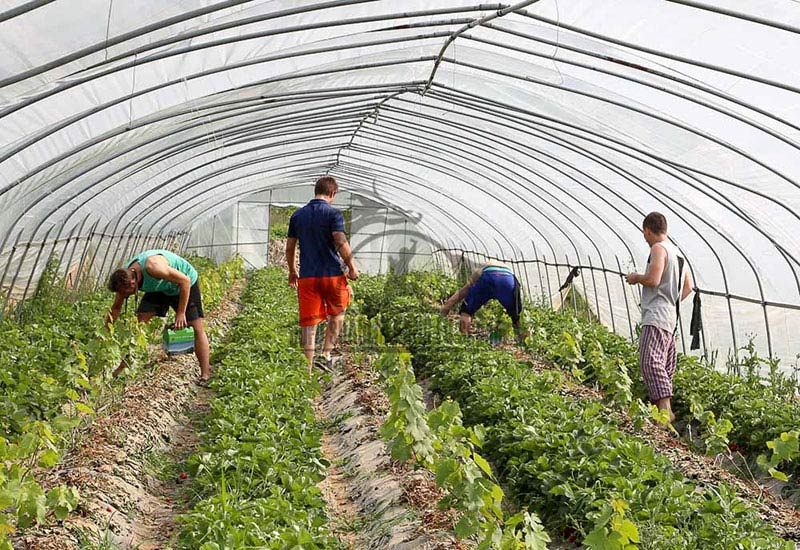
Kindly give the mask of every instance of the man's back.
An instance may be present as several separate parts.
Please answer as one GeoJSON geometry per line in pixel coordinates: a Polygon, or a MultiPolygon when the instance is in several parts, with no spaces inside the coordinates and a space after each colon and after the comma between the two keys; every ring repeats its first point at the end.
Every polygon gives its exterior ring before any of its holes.
{"type": "Polygon", "coordinates": [[[328,277],[342,275],[343,271],[333,238],[333,232],[344,232],[344,219],[342,213],[322,199],[313,199],[306,205],[295,212],[290,219],[288,237],[298,239],[300,247],[300,278],[317,277],[328,277]]]}

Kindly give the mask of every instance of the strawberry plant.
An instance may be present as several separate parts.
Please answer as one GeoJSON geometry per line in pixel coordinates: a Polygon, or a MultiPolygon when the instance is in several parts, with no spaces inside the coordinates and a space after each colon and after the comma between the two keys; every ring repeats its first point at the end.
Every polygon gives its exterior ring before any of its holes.
{"type": "MultiPolygon", "coordinates": [[[[151,331],[135,321],[132,310],[107,330],[102,320],[111,302],[108,291],[67,291],[57,275],[58,261],[50,261],[32,298],[19,305],[16,320],[11,313],[0,319],[0,383],[3,393],[0,404],[0,471],[0,548],[4,548],[9,534],[50,518],[62,520],[77,506],[78,496],[74,488],[58,486],[45,493],[32,476],[33,467],[52,467],[58,463],[68,434],[84,419],[92,418],[94,405],[106,389],[109,373],[124,359],[135,370],[149,361],[147,346],[151,331]]],[[[241,270],[233,263],[220,266],[221,280],[228,285],[241,270]]],[[[217,268],[211,264],[200,268],[200,278],[217,279],[217,268]]],[[[209,294],[221,296],[223,288],[209,294]]]]}
{"type": "Polygon", "coordinates": [[[439,505],[445,509],[453,508],[461,512],[454,529],[455,535],[461,539],[477,536],[479,541],[478,548],[503,550],[522,549],[544,549],[549,539],[536,516],[525,511],[505,521],[502,506],[504,492],[495,482],[491,466],[478,452],[484,441],[485,430],[479,424],[468,428],[463,425],[460,408],[457,403],[447,400],[430,412],[426,412],[421,389],[410,366],[410,354],[402,350],[387,349],[381,355],[376,365],[384,381],[391,406],[390,411],[380,429],[381,435],[387,440],[392,457],[398,460],[406,461],[413,457],[415,462],[435,473],[436,484],[447,493],[439,505]]]}
{"type": "MultiPolygon", "coordinates": [[[[399,296],[384,307],[379,317],[387,339],[404,345],[413,355],[413,367],[430,379],[432,389],[459,402],[465,424],[486,426],[486,451],[517,503],[534,506],[548,526],[558,533],[569,527],[595,547],[620,547],[700,549],[792,548],[791,543],[780,540],[758,515],[727,486],[699,486],[683,477],[668,460],[642,441],[621,431],[614,421],[603,417],[604,405],[588,399],[577,400],[569,396],[567,378],[555,371],[536,372],[507,353],[492,350],[488,344],[459,335],[453,324],[437,315],[427,304],[413,296],[399,296]],[[623,516],[613,503],[626,503],[623,516]]],[[[627,365],[636,352],[596,327],[581,327],[580,341],[592,350],[591,341],[599,339],[604,354],[620,355],[627,365]]],[[[548,319],[549,314],[539,313],[545,320],[543,328],[547,334],[563,336],[563,324],[548,319]]],[[[580,367],[597,380],[594,364],[585,362],[587,353],[581,350],[584,361],[580,367]]],[[[569,346],[556,352],[577,357],[572,340],[569,346]]]]}
{"type": "Polygon", "coordinates": [[[296,294],[286,284],[284,274],[276,268],[252,273],[242,299],[244,309],[229,333],[229,341],[216,351],[217,373],[213,383],[216,395],[211,403],[200,451],[189,460],[188,474],[193,478],[194,500],[192,510],[181,517],[180,547],[207,550],[232,548],[321,549],[342,547],[329,530],[324,500],[317,484],[324,475],[327,466],[320,452],[320,434],[310,402],[320,386],[309,378],[303,353],[295,347],[296,294]]]}

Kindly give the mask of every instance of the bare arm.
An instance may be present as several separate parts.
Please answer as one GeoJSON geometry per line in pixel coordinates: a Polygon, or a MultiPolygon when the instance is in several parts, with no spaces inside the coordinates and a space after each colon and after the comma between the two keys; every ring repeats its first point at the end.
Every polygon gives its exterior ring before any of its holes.
{"type": "Polygon", "coordinates": [[[688,268],[685,272],[681,300],[685,299],[692,293],[693,287],[691,277],[688,268]]]}
{"type": "Polygon", "coordinates": [[[145,267],[149,275],[155,278],[169,281],[179,286],[179,296],[178,307],[176,313],[176,318],[175,327],[179,329],[186,327],[186,321],[185,317],[191,285],[191,281],[189,277],[183,273],[169,266],[169,262],[162,256],[152,256],[147,259],[145,267]]]}
{"type": "Polygon", "coordinates": [[[656,287],[660,285],[664,270],[666,265],[667,255],[666,250],[661,246],[653,246],[651,250],[649,266],[645,274],[632,273],[627,276],[627,280],[629,284],[640,284],[646,287],[656,287]]]}
{"type": "Polygon", "coordinates": [[[289,237],[287,239],[285,252],[289,271],[289,284],[293,287],[297,288],[297,279],[298,277],[296,259],[297,241],[297,237],[289,237]]]}
{"type": "Polygon", "coordinates": [[[468,295],[469,289],[472,285],[472,281],[470,281],[462,287],[447,300],[439,311],[443,315],[447,315],[454,306],[461,301],[468,295]]]}
{"type": "Polygon", "coordinates": [[[114,301],[106,317],[105,324],[107,328],[119,317],[125,298],[120,293],[116,293],[114,301]]]}
{"type": "Polygon", "coordinates": [[[358,271],[355,265],[353,255],[345,233],[338,231],[334,231],[332,234],[337,251],[345,264],[348,268],[348,277],[352,279],[358,279],[358,271]]]}

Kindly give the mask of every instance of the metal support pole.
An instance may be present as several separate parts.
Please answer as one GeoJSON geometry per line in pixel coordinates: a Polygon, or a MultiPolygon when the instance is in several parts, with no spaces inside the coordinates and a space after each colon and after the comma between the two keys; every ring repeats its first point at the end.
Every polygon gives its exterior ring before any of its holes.
{"type": "Polygon", "coordinates": [[[61,271],[58,269],[66,256],[66,252],[69,246],[71,240],[75,234],[77,226],[73,226],[73,227],[69,235],[65,240],[63,248],[58,256],[59,264],[56,268],[56,272],[61,271]]]}
{"type": "MultiPolygon", "coordinates": [[[[104,239],[108,237],[109,241],[106,247],[106,253],[104,254],[103,261],[104,262],[112,243],[112,237],[110,237],[108,231],[111,224],[111,220],[109,220],[100,234],[100,237],[98,245],[93,253],[91,261],[89,263],[89,271],[94,268],[96,259],[100,248],[102,247],[104,239]]],[[[101,270],[97,271],[95,280],[92,286],[93,288],[97,288],[97,286],[102,277],[102,263],[101,265],[101,270]]]]}
{"type": "Polygon", "coordinates": [[[236,204],[236,229],[235,236],[236,240],[235,249],[235,255],[238,256],[239,254],[240,229],[240,204],[238,201],[236,204]]]}
{"type": "Polygon", "coordinates": [[[599,258],[601,263],[601,267],[605,282],[607,292],[607,296],[609,303],[611,323],[612,325],[612,331],[616,333],[616,327],[614,311],[614,306],[610,290],[610,285],[608,277],[608,271],[606,268],[602,255],[600,255],[599,258]]]}
{"type": "Polygon", "coordinates": [[[548,265],[546,258],[546,255],[543,254],[542,259],[543,257],[543,264],[545,267],[545,272],[547,283],[548,295],[551,307],[551,309],[554,309],[553,299],[553,295],[548,265]]]}
{"type": "MultiPolygon", "coordinates": [[[[573,307],[574,313],[577,318],[578,315],[577,294],[576,290],[577,286],[574,278],[568,289],[572,297],[573,307]]],[[[568,276],[572,268],[569,261],[568,255],[565,254],[565,262],[567,266],[568,276]]],[[[579,259],[577,263],[580,263],[579,259]]]]}
{"type": "MultiPolygon", "coordinates": [[[[26,286],[22,298],[20,302],[24,301],[27,296],[29,290],[32,283],[33,278],[37,270],[41,256],[43,250],[48,237],[54,226],[51,226],[46,233],[41,246],[35,260],[27,281],[26,286]]],[[[48,257],[45,266],[45,269],[50,260],[50,257],[48,257]]],[[[18,307],[17,314],[17,320],[19,318],[20,311],[18,307]]],[[[51,255],[52,257],[52,250],[51,255]]]]}
{"type": "Polygon", "coordinates": [[[627,291],[625,285],[626,283],[624,279],[622,267],[618,256],[616,254],[615,257],[618,266],[618,270],[622,287],[625,303],[629,327],[631,341],[635,343],[635,335],[634,331],[629,307],[629,303],[627,295],[627,291]]]}
{"type": "Polygon", "coordinates": [[[270,256],[271,234],[271,225],[272,203],[272,199],[273,191],[271,188],[269,191],[269,196],[267,208],[267,242],[266,259],[265,264],[270,266],[270,256]]]}
{"type": "Polygon", "coordinates": [[[587,259],[589,264],[590,272],[592,278],[592,282],[595,301],[596,309],[596,313],[598,322],[602,322],[601,320],[599,304],[599,299],[596,282],[595,271],[591,259],[591,255],[587,255],[587,259]]]}
{"type": "MultiPolygon", "coordinates": [[[[771,334],[768,315],[766,302],[762,301],[762,305],[764,316],[766,331],[766,335],[768,348],[769,358],[772,359],[774,358],[772,345],[771,338],[771,334]]],[[[762,298],[763,301],[763,295],[762,298]]]]}
{"type": "Polygon", "coordinates": [[[98,219],[94,224],[90,230],[87,236],[86,243],[82,252],[79,263],[77,271],[77,275],[75,280],[73,284],[73,290],[77,289],[82,275],[85,263],[86,258],[91,247],[91,244],[94,237],[96,229],[99,224],[100,220],[98,219]]]}
{"type": "MultiPolygon", "coordinates": [[[[9,299],[13,290],[28,251],[31,245],[30,240],[25,244],[25,248],[21,258],[20,259],[17,268],[13,277],[11,281],[8,294],[6,300],[6,304],[8,304],[9,299]]],[[[18,303],[20,303],[24,300],[27,293],[27,286],[22,296],[18,303]]],[[[39,254],[41,254],[41,250],[45,247],[45,242],[41,242],[39,254]]],[[[31,276],[35,271],[35,264],[31,271],[31,276]]],[[[4,308],[8,306],[4,306],[4,308]]],[[[38,261],[38,255],[37,258],[38,261]]]]}
{"type": "Polygon", "coordinates": [[[379,268],[378,273],[382,273],[383,259],[384,251],[385,249],[386,233],[388,222],[389,209],[385,207],[385,213],[383,231],[381,238],[381,246],[379,258],[379,268]]]}
{"type": "MultiPolygon", "coordinates": [[[[579,278],[580,278],[583,289],[583,293],[584,303],[587,319],[587,320],[591,320],[592,317],[591,312],[588,295],[586,288],[585,274],[581,273],[579,278]]],[[[583,271],[582,267],[582,263],[580,255],[578,253],[577,258],[577,263],[580,270],[583,271]]]]}
{"type": "Polygon", "coordinates": [[[94,288],[97,289],[97,286],[104,276],[106,263],[112,248],[114,239],[117,239],[116,248],[111,256],[112,266],[115,257],[116,258],[120,248],[122,240],[122,237],[115,236],[118,229],[121,218],[118,218],[116,223],[109,237],[109,242],[98,272],[97,276],[97,280],[94,288]]]}
{"type": "Polygon", "coordinates": [[[540,298],[544,293],[544,283],[542,278],[541,267],[540,261],[538,256],[538,252],[534,241],[531,241],[533,247],[535,259],[538,275],[540,285],[539,290],[540,288],[540,298]]]}
{"type": "MultiPolygon", "coordinates": [[[[10,251],[9,256],[3,271],[2,277],[0,277],[0,291],[4,288],[6,276],[14,257],[22,234],[25,228],[21,228],[17,235],[10,251]]],[[[8,290],[5,298],[3,307],[0,311],[0,317],[4,315],[6,310],[12,289],[9,285],[8,290]]]]}
{"type": "MultiPolygon", "coordinates": [[[[66,263],[66,267],[64,271],[63,279],[67,284],[67,278],[69,273],[69,269],[72,263],[77,247],[78,242],[80,241],[84,226],[91,214],[87,214],[87,216],[83,220],[78,230],[77,236],[73,245],[72,250],[68,258],[66,263]]],[[[66,286],[72,286],[71,284],[66,286]]]]}

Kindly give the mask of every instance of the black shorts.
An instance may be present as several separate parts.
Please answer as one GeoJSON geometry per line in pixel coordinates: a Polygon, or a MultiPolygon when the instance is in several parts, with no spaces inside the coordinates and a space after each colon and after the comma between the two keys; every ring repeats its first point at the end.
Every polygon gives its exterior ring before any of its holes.
{"type": "MultiPolygon", "coordinates": [[[[177,312],[179,300],[179,295],[168,295],[161,292],[150,292],[145,293],[137,309],[137,313],[154,313],[160,317],[165,317],[170,307],[177,312]]],[[[198,280],[191,287],[186,312],[186,319],[188,323],[204,317],[201,294],[198,280]]]]}

